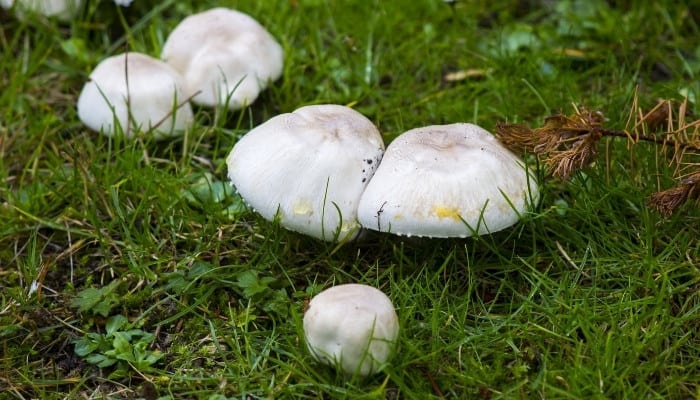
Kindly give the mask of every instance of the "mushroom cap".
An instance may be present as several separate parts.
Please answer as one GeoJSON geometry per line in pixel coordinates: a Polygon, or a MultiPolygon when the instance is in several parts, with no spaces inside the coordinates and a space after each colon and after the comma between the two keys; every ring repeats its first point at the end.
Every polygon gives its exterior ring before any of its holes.
{"type": "Polygon", "coordinates": [[[168,37],[162,49],[161,58],[171,65],[183,75],[185,84],[185,93],[189,96],[196,94],[193,98],[193,102],[207,106],[226,105],[231,109],[241,108],[252,103],[269,82],[277,79],[281,76],[283,65],[283,49],[267,30],[249,15],[226,8],[213,8],[213,9],[189,16],[180,22],[168,37]]]}
{"type": "Polygon", "coordinates": [[[275,116],[247,133],[235,145],[227,158],[228,176],[243,199],[267,220],[273,220],[277,215],[281,225],[289,229],[328,241],[354,238],[359,229],[356,218],[356,211],[360,197],[381,159],[384,149],[382,138],[374,124],[361,114],[348,107],[337,105],[313,105],[299,108],[293,112],[275,116]]]}
{"type": "Polygon", "coordinates": [[[147,130],[159,124],[154,130],[155,134],[160,137],[179,134],[189,126],[193,119],[192,107],[186,102],[182,104],[185,99],[182,90],[182,79],[178,72],[160,60],[140,53],[130,52],[106,58],[90,73],[90,79],[84,86],[80,94],[77,105],[79,117],[84,124],[96,131],[101,131],[109,137],[120,131],[115,128],[115,119],[122,128],[125,136],[129,137],[133,136],[133,130],[147,130]]]}
{"type": "Polygon", "coordinates": [[[429,126],[410,130],[400,135],[388,146],[381,164],[363,194],[358,207],[358,217],[360,224],[366,228],[402,235],[411,235],[433,237],[463,237],[494,232],[515,224],[531,204],[536,204],[538,197],[538,189],[535,179],[521,160],[503,146],[487,131],[473,124],[459,123],[458,124],[429,126]]]}
{"type": "Polygon", "coordinates": [[[359,284],[343,284],[326,289],[311,299],[303,320],[303,327],[307,345],[314,358],[323,363],[341,367],[344,372],[349,375],[356,373],[365,376],[378,371],[381,365],[387,362],[392,354],[399,332],[398,316],[390,299],[380,290],[370,286],[359,284]]]}

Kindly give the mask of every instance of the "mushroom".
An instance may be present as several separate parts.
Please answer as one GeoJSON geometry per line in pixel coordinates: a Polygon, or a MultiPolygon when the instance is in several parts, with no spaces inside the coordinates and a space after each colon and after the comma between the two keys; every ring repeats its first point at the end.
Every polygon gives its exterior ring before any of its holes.
{"type": "Polygon", "coordinates": [[[26,12],[40,14],[49,17],[56,17],[65,21],[70,20],[76,13],[82,4],[82,0],[4,0],[0,0],[0,7],[7,9],[11,8],[16,2],[15,6],[20,16],[26,12]]]}
{"type": "Polygon", "coordinates": [[[161,58],[171,65],[183,75],[188,97],[194,95],[193,102],[207,106],[226,106],[231,109],[239,109],[251,104],[270,81],[278,79],[282,73],[283,61],[283,51],[281,46],[264,27],[247,14],[225,8],[216,8],[187,17],[181,21],[168,37],[162,49],[161,58]]]}
{"type": "Polygon", "coordinates": [[[446,237],[463,237],[494,232],[515,224],[527,209],[538,201],[538,187],[532,174],[521,160],[503,146],[486,130],[473,124],[459,123],[458,124],[429,126],[410,130],[397,137],[388,147],[382,162],[362,196],[358,208],[358,220],[363,227],[379,231],[411,236],[446,237]]]}
{"type": "Polygon", "coordinates": [[[228,175],[241,197],[268,221],[278,218],[281,225],[289,229],[327,241],[353,239],[360,230],[355,217],[360,196],[380,161],[385,147],[381,136],[374,124],[361,114],[348,107],[337,105],[313,105],[300,108],[292,112],[275,116],[247,133],[236,143],[227,158],[228,175]]]}
{"type": "MultiPolygon", "coordinates": [[[[82,6],[83,1],[81,0],[0,0],[0,7],[7,9],[11,8],[16,2],[20,17],[25,12],[37,13],[49,17],[56,17],[61,20],[65,21],[69,21],[75,16],[82,6]]],[[[129,6],[133,0],[114,0],[114,3],[121,6],[129,6]]]]}
{"type": "Polygon", "coordinates": [[[315,359],[322,363],[339,367],[347,375],[357,374],[365,376],[375,373],[386,363],[392,354],[399,332],[399,324],[397,314],[391,301],[381,290],[362,284],[343,284],[326,289],[311,299],[303,318],[303,328],[307,346],[315,359]]]}
{"type": "Polygon", "coordinates": [[[84,85],[77,103],[78,115],[82,122],[94,131],[100,131],[109,137],[123,131],[126,137],[134,136],[134,130],[153,130],[158,137],[170,136],[182,133],[191,123],[193,119],[192,109],[186,101],[182,91],[182,79],[178,72],[160,60],[140,53],[130,52],[110,57],[100,62],[90,75],[90,80],[84,85]]]}

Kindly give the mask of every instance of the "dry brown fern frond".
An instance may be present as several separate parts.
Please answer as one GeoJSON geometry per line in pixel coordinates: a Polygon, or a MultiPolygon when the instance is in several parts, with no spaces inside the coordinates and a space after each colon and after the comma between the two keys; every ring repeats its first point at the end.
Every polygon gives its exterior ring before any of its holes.
{"type": "Polygon", "coordinates": [[[530,152],[542,156],[549,172],[553,176],[567,180],[573,173],[589,165],[593,162],[597,154],[597,143],[603,135],[601,124],[604,119],[601,113],[583,108],[575,108],[575,113],[569,116],[558,114],[546,118],[542,127],[532,129],[523,125],[513,124],[497,124],[495,131],[496,137],[507,147],[516,152],[530,152]]]}
{"type": "Polygon", "coordinates": [[[665,217],[669,216],[683,204],[690,200],[700,200],[700,170],[688,177],[682,180],[679,186],[654,193],[647,198],[647,204],[665,217]]]}
{"type": "Polygon", "coordinates": [[[570,115],[559,114],[547,117],[541,127],[533,128],[524,125],[500,123],[496,125],[495,135],[505,146],[517,153],[527,152],[538,155],[543,161],[549,175],[556,178],[568,179],[575,173],[591,165],[597,158],[599,141],[605,137],[625,138],[631,147],[640,142],[655,143],[658,151],[668,154],[668,164],[675,167],[674,174],[680,182],[676,188],[658,191],[648,198],[647,204],[665,216],[669,215],[687,200],[700,200],[700,121],[688,109],[688,101],[659,100],[655,106],[645,113],[637,105],[637,96],[635,96],[627,126],[624,130],[607,129],[603,124],[605,120],[602,113],[583,107],[574,107],[574,112],[570,115]]]}

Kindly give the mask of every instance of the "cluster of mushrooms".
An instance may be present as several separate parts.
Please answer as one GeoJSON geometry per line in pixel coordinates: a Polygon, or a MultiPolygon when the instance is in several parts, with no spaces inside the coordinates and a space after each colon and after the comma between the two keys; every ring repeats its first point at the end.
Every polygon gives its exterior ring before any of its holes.
{"type": "MultiPolygon", "coordinates": [[[[234,146],[227,158],[228,176],[242,198],[265,219],[278,221],[283,227],[326,241],[342,242],[355,239],[363,228],[407,236],[464,237],[494,232],[512,225],[539,199],[538,185],[525,163],[499,143],[489,132],[475,125],[466,123],[420,127],[401,134],[385,148],[381,133],[371,121],[348,106],[327,104],[306,106],[272,118],[245,134],[234,146]]],[[[191,126],[194,117],[190,104],[238,109],[251,104],[268,83],[282,75],[283,50],[266,29],[248,15],[227,8],[216,8],[185,18],[167,38],[159,59],[145,54],[129,52],[107,58],[94,69],[78,97],[78,117],[90,128],[109,136],[133,137],[137,132],[147,132],[161,138],[180,134],[191,126]]],[[[311,300],[302,320],[306,342],[313,357],[348,374],[365,376],[379,371],[392,354],[399,334],[399,321],[391,300],[379,290],[366,285],[346,284],[326,289],[311,300]]],[[[41,2],[25,0],[25,7],[30,10],[41,2]]],[[[71,1],[42,1],[45,12],[51,4],[71,1]]],[[[13,0],[0,0],[0,5],[12,5],[13,0]]],[[[118,5],[131,2],[115,0],[118,5]]]]}
{"type": "Polygon", "coordinates": [[[247,14],[225,8],[216,8],[184,18],[168,36],[159,58],[136,52],[127,52],[104,59],[90,74],[90,79],[83,88],[78,99],[78,116],[86,126],[109,136],[120,135],[131,138],[137,132],[149,132],[159,138],[180,135],[193,124],[194,116],[190,102],[204,106],[240,109],[252,103],[269,82],[281,77],[283,65],[283,49],[267,30],[247,14]]]}
{"type": "MultiPolygon", "coordinates": [[[[234,146],[227,159],[229,177],[243,199],[266,219],[279,221],[284,227],[327,241],[353,240],[363,228],[403,235],[439,237],[464,237],[498,231],[512,225],[538,200],[539,194],[535,179],[522,161],[498,142],[489,132],[473,124],[463,123],[415,128],[400,135],[385,149],[379,130],[364,116],[348,107],[328,104],[301,107],[293,112],[276,116],[248,132],[234,146]]],[[[389,298],[379,290],[366,285],[348,284],[333,287],[322,292],[312,299],[303,321],[307,345],[316,360],[335,366],[348,375],[368,375],[381,369],[392,353],[399,331],[398,317],[389,298]]]]}
{"type": "Polygon", "coordinates": [[[355,238],[362,228],[408,236],[444,237],[464,237],[498,231],[514,224],[538,200],[538,188],[533,176],[522,161],[497,141],[493,135],[476,125],[465,123],[428,126],[410,130],[400,135],[385,149],[381,134],[367,118],[350,108],[338,105],[313,105],[300,108],[293,112],[276,116],[245,134],[234,146],[227,159],[229,177],[243,199],[267,220],[275,219],[286,228],[327,241],[343,241],[355,238]]]}

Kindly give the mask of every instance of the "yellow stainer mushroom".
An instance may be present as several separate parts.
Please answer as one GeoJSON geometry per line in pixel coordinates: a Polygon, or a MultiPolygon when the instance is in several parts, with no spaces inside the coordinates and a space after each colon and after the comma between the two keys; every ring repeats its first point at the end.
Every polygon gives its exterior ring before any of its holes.
{"type": "Polygon", "coordinates": [[[308,348],[315,359],[325,364],[338,367],[347,375],[356,375],[365,376],[378,372],[383,364],[388,361],[395,347],[399,331],[398,317],[391,301],[383,292],[376,288],[360,284],[343,284],[326,289],[311,299],[303,320],[304,333],[308,348]]]}
{"type": "Polygon", "coordinates": [[[435,125],[410,130],[400,135],[388,146],[382,162],[362,196],[358,208],[358,220],[363,227],[374,230],[408,236],[443,237],[461,237],[495,232],[515,224],[531,205],[538,201],[539,194],[535,178],[522,161],[498,142],[489,132],[476,125],[465,123],[435,125]]]}
{"type": "Polygon", "coordinates": [[[144,131],[152,130],[157,137],[166,137],[182,133],[193,121],[192,109],[182,92],[182,79],[178,72],[160,60],[140,53],[128,52],[105,59],[90,73],[90,79],[84,86],[77,102],[78,116],[85,125],[108,136],[112,136],[119,132],[118,124],[126,137],[132,137],[135,131],[144,131]]]}
{"type": "Polygon", "coordinates": [[[243,199],[266,219],[271,221],[278,217],[281,225],[288,229],[309,235],[327,241],[351,239],[358,233],[357,208],[360,197],[381,159],[384,149],[382,137],[374,124],[361,114],[348,107],[337,105],[313,105],[299,108],[293,112],[276,116],[245,134],[234,146],[227,159],[228,176],[243,199]]]}
{"type": "Polygon", "coordinates": [[[162,49],[161,58],[181,73],[184,78],[186,95],[193,96],[194,103],[206,106],[226,106],[230,109],[240,109],[252,103],[269,83],[279,78],[283,67],[283,49],[267,30],[249,15],[230,9],[219,7],[190,16],[181,21],[168,37],[162,49]]]}

